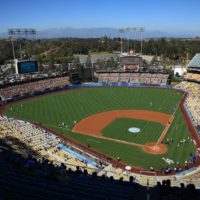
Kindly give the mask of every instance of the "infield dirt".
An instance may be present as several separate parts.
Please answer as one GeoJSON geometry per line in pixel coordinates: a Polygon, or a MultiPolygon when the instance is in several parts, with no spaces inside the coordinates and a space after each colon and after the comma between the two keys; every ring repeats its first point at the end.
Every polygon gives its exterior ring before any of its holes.
{"type": "MultiPolygon", "coordinates": [[[[146,121],[157,122],[166,127],[168,127],[170,120],[171,118],[172,120],[172,115],[166,114],[159,112],[150,111],[144,110],[115,110],[111,111],[94,114],[84,119],[79,122],[74,126],[72,131],[78,133],[86,135],[110,140],[121,143],[125,143],[131,145],[137,146],[143,148],[144,151],[151,154],[162,154],[166,152],[168,148],[164,145],[160,143],[162,142],[160,141],[156,143],[148,143],[143,145],[130,142],[122,141],[111,138],[107,138],[102,136],[101,130],[111,123],[111,122],[117,118],[129,118],[138,119],[146,121]]],[[[165,133],[166,135],[166,131],[165,129],[165,133]]]]}

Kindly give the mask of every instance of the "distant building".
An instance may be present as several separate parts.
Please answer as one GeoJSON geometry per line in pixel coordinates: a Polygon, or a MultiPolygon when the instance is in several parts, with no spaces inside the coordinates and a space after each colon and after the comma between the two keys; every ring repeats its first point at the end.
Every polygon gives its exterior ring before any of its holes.
{"type": "Polygon", "coordinates": [[[189,81],[196,82],[200,83],[200,53],[197,53],[192,59],[189,63],[187,69],[187,73],[184,77],[185,80],[189,81]]]}
{"type": "Polygon", "coordinates": [[[192,59],[189,63],[188,66],[187,70],[189,71],[187,72],[200,72],[200,53],[197,53],[192,59]]]}
{"type": "Polygon", "coordinates": [[[185,67],[181,65],[176,65],[172,68],[174,71],[174,77],[175,75],[182,76],[187,72],[186,67],[185,67]]]}

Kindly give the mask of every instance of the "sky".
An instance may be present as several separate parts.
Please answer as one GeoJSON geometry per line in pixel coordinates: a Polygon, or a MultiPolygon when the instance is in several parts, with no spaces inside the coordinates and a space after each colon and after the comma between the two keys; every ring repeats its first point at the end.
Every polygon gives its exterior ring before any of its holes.
{"type": "Polygon", "coordinates": [[[146,30],[151,31],[157,30],[172,33],[188,32],[193,33],[200,33],[200,0],[25,0],[0,0],[0,32],[7,32],[7,28],[34,28],[37,30],[43,30],[51,28],[63,28],[67,27],[78,28],[85,28],[108,27],[116,28],[127,27],[145,27],[146,30]]]}

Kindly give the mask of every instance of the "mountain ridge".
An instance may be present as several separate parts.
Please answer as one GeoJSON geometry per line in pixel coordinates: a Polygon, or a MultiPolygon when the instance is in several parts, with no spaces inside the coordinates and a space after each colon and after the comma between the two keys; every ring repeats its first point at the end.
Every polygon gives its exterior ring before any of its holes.
{"type": "MultiPolygon", "coordinates": [[[[140,33],[136,33],[130,32],[120,33],[119,30],[120,29],[108,27],[86,28],[77,28],[67,27],[65,28],[51,28],[37,31],[37,33],[35,37],[37,39],[43,39],[64,38],[71,37],[76,38],[74,37],[81,38],[97,38],[106,36],[112,38],[116,37],[120,37],[134,39],[140,39],[141,36],[140,33]]],[[[197,34],[191,33],[168,33],[163,31],[157,30],[153,31],[146,31],[142,34],[143,38],[193,38],[198,36],[197,34]]],[[[9,37],[7,32],[2,32],[4,33],[0,33],[0,38],[7,38],[9,37]]]]}

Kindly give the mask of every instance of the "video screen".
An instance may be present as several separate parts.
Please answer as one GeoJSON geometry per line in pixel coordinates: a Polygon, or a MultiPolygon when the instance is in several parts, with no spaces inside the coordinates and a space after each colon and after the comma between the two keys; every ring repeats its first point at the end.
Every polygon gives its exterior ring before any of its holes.
{"type": "Polygon", "coordinates": [[[37,61],[22,61],[24,62],[19,62],[17,63],[18,71],[19,74],[28,73],[38,72],[38,65],[37,61]]]}

